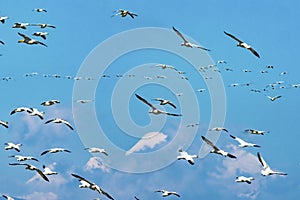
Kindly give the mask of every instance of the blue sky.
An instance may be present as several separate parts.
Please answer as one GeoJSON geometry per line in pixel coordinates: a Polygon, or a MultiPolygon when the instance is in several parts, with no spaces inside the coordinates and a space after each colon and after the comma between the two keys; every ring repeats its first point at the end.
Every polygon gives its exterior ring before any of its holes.
{"type": "MultiPolygon", "coordinates": [[[[163,198],[154,190],[165,189],[181,193],[181,199],[296,199],[300,194],[299,173],[300,161],[297,153],[299,97],[299,89],[292,86],[300,83],[296,54],[299,44],[299,1],[217,1],[167,0],[137,1],[106,0],[74,1],[1,0],[0,16],[9,16],[5,24],[0,24],[0,39],[6,43],[0,46],[1,73],[0,120],[8,121],[9,128],[0,127],[0,143],[11,142],[23,144],[19,153],[13,150],[4,151],[4,145],[0,152],[1,166],[0,194],[6,194],[19,199],[65,200],[74,199],[92,199],[100,196],[94,191],[78,188],[79,182],[69,174],[76,173],[99,185],[116,199],[132,199],[136,196],[146,200],[163,198]],[[89,77],[81,77],[81,70],[92,54],[98,59],[91,68],[97,72],[103,62],[115,52],[147,37],[137,35],[135,40],[115,42],[105,54],[97,54],[97,48],[117,34],[134,28],[154,27],[169,30],[170,36],[160,42],[174,44],[174,48],[194,56],[201,66],[194,66],[179,55],[157,49],[142,49],[129,52],[112,61],[104,73],[110,77],[88,71],[89,77]],[[257,143],[263,147],[241,149],[226,133],[222,133],[216,145],[236,155],[239,159],[233,160],[213,154],[196,160],[194,167],[183,161],[176,161],[177,148],[182,147],[191,154],[197,154],[203,143],[200,136],[206,135],[212,121],[212,108],[214,100],[218,109],[226,104],[226,116],[224,126],[230,133],[250,142],[257,143]],[[24,170],[24,166],[8,166],[17,161],[7,156],[18,154],[36,156],[40,162],[30,161],[26,162],[41,168],[43,164],[60,173],[49,177],[49,183],[42,180],[33,172],[24,170]],[[138,93],[146,99],[156,104],[152,99],[159,97],[170,99],[177,105],[177,110],[167,106],[158,108],[174,113],[183,113],[182,118],[148,115],[149,108],[134,97],[134,93],[138,93]],[[46,40],[31,36],[49,46],[19,44],[18,32],[30,35],[37,31],[45,31],[49,33],[46,40]],[[259,151],[271,167],[289,174],[285,177],[264,177],[260,175],[261,166],[256,156],[259,151]],[[181,40],[172,30],[172,25],[192,40],[211,50],[208,54],[198,49],[189,49],[180,46],[181,40]],[[44,121],[24,113],[8,114],[15,108],[20,106],[33,107],[45,112],[44,121]],[[262,57],[258,59],[247,50],[236,47],[236,41],[225,35],[223,31],[231,33],[255,48],[262,57]],[[55,25],[56,29],[29,26],[26,30],[11,28],[15,22],[46,23],[55,25]],[[106,148],[110,156],[97,154],[93,158],[85,149],[88,144],[106,148]],[[60,117],[69,121],[76,130],[72,131],[61,124],[44,124],[45,120],[60,117]],[[72,150],[70,154],[62,153],[40,156],[41,151],[54,147],[62,147],[72,150]],[[174,71],[153,67],[157,63],[165,63],[185,72],[186,81],[174,71]],[[139,15],[135,18],[112,16],[114,10],[127,9],[139,15]],[[77,96],[76,89],[81,83],[85,86],[97,85],[94,96],[80,96],[90,89],[85,87],[77,96]],[[165,166],[147,173],[126,173],[120,169],[132,170],[145,167],[165,166]],[[134,157],[119,157],[119,151],[126,152],[133,147],[138,150],[139,160],[135,162],[134,157]],[[238,175],[251,176],[255,178],[251,185],[233,182],[238,175]],[[264,135],[250,135],[242,131],[249,128],[270,131],[264,135]],[[255,93],[251,89],[261,89],[278,81],[284,82],[265,92],[255,93]],[[41,101],[57,99],[62,103],[48,107],[41,107],[41,101]],[[159,137],[145,144],[139,140],[156,132],[159,137]],[[216,63],[216,67],[201,74],[198,69],[209,64],[216,63]],[[271,102],[266,96],[282,95],[280,99],[271,102]],[[86,104],[77,103],[78,97],[93,101],[86,104]],[[47,13],[32,12],[33,8],[46,8],[47,13]],[[106,135],[102,136],[93,122],[97,122],[106,135]],[[223,82],[215,89],[216,77],[223,82]],[[200,123],[194,128],[186,128],[191,123],[200,123]],[[225,60],[227,64],[217,64],[218,60],[225,60]],[[227,87],[234,83],[239,83],[238,87],[227,87]],[[201,93],[196,90],[201,88],[207,89],[201,93]],[[222,91],[227,96],[222,101],[222,91]],[[7,81],[1,77],[13,77],[7,81]],[[34,72],[38,75],[24,76],[34,72]],[[54,73],[62,78],[53,78],[54,73]],[[72,79],[80,76],[83,80],[72,79]],[[266,69],[271,64],[274,69],[266,69]],[[166,78],[156,78],[157,74],[166,78]],[[248,87],[241,84],[252,83],[248,87]],[[234,71],[225,71],[227,67],[234,71]],[[208,79],[213,73],[214,79],[208,79]],[[174,95],[183,92],[182,96],[174,95]],[[71,79],[63,78],[70,75],[71,79]],[[218,68],[220,72],[212,71],[218,68]],[[247,69],[252,72],[242,72],[247,69]],[[287,71],[286,75],[279,74],[287,71]],[[125,117],[129,112],[130,118],[125,117]]],[[[171,196],[165,198],[172,199],[178,198],[171,196]]]]}

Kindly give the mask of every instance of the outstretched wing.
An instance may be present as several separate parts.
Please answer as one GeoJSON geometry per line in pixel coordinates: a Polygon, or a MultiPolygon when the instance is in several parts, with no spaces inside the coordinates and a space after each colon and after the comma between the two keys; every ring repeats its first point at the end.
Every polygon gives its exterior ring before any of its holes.
{"type": "Polygon", "coordinates": [[[209,145],[216,150],[219,150],[219,148],[215,146],[212,142],[205,137],[203,136],[201,136],[204,141],[209,145]]]}
{"type": "Polygon", "coordinates": [[[225,34],[232,38],[240,43],[243,43],[243,41],[242,41],[233,35],[229,33],[228,34],[225,30],[224,32],[225,34]]]}
{"type": "Polygon", "coordinates": [[[247,50],[250,50],[253,54],[259,58],[260,58],[260,55],[251,47],[247,50]]]}
{"type": "Polygon", "coordinates": [[[268,165],[263,158],[261,157],[260,153],[257,153],[258,159],[262,165],[264,169],[270,168],[269,167],[268,165]]]}
{"type": "Polygon", "coordinates": [[[171,116],[183,116],[181,114],[177,114],[165,112],[164,113],[171,116]]]}
{"type": "Polygon", "coordinates": [[[104,195],[108,198],[112,200],[113,200],[115,199],[106,192],[100,188],[101,193],[104,195]]]}
{"type": "Polygon", "coordinates": [[[80,180],[82,180],[92,185],[95,184],[82,177],[76,174],[72,173],[71,174],[71,175],[80,180]]]}
{"type": "Polygon", "coordinates": [[[40,169],[36,168],[35,171],[37,171],[37,172],[45,181],[49,182],[49,180],[46,176],[40,169]]]}
{"type": "Polygon", "coordinates": [[[174,27],[172,27],[174,31],[175,31],[178,36],[182,38],[184,42],[188,43],[188,42],[180,32],[174,27]]]}
{"type": "Polygon", "coordinates": [[[157,109],[155,107],[143,98],[140,96],[136,94],[135,95],[136,97],[143,102],[149,106],[154,109],[157,109]]]}
{"type": "Polygon", "coordinates": [[[19,32],[18,31],[18,35],[19,35],[25,39],[23,40],[31,40],[31,38],[30,38],[24,34],[23,34],[19,32]]]}
{"type": "Polygon", "coordinates": [[[168,104],[172,106],[172,107],[176,109],[175,103],[174,105],[172,102],[168,102],[168,104]]]}

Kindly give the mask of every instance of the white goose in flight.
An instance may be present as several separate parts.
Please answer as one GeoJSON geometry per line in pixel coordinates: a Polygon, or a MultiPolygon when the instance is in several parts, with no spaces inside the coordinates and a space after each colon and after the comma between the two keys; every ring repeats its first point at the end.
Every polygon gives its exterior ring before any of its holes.
{"type": "Polygon", "coordinates": [[[176,195],[174,196],[180,197],[180,196],[177,192],[164,190],[158,190],[154,192],[161,192],[162,193],[162,197],[166,197],[172,195],[176,195]]]}
{"type": "Polygon", "coordinates": [[[166,68],[171,69],[176,71],[178,70],[174,67],[170,65],[162,64],[158,64],[154,66],[159,67],[161,67],[163,69],[168,69],[166,68]]]}
{"type": "Polygon", "coordinates": [[[47,12],[47,10],[43,8],[35,8],[37,9],[33,9],[32,11],[41,12],[47,12]]]}
{"type": "Polygon", "coordinates": [[[41,153],[41,155],[43,155],[49,153],[53,153],[64,152],[71,153],[71,151],[63,148],[52,148],[47,150],[46,150],[41,153]]]}
{"type": "Polygon", "coordinates": [[[14,200],[14,198],[10,196],[6,195],[3,195],[1,196],[8,200],[14,200]]]}
{"type": "Polygon", "coordinates": [[[212,142],[203,136],[201,136],[204,141],[213,148],[210,152],[210,153],[214,153],[219,154],[223,156],[232,158],[236,158],[237,157],[233,155],[221,149],[220,149],[213,144],[212,142]]]}
{"type": "Polygon", "coordinates": [[[240,143],[238,146],[243,148],[246,147],[261,147],[258,145],[253,143],[249,143],[235,136],[231,135],[229,136],[240,143]]]}
{"type": "Polygon", "coordinates": [[[270,97],[272,96],[268,96],[266,97],[272,101],[274,101],[282,97],[281,95],[277,95],[279,96],[270,97]]]}
{"type": "Polygon", "coordinates": [[[237,176],[235,182],[245,182],[249,184],[251,184],[251,181],[254,180],[256,180],[252,177],[239,176],[238,178],[237,176]]]}
{"type": "Polygon", "coordinates": [[[104,195],[108,198],[112,200],[114,200],[112,196],[111,196],[97,185],[96,184],[91,182],[84,178],[76,174],[72,173],[71,175],[78,179],[79,180],[81,184],[78,186],[81,188],[89,188],[93,190],[99,192],[97,193],[102,194],[104,195]]]}
{"type": "Polygon", "coordinates": [[[223,131],[228,132],[228,130],[226,128],[222,127],[212,127],[214,128],[210,128],[209,131],[223,131]]]}
{"type": "Polygon", "coordinates": [[[14,23],[15,24],[11,27],[14,28],[18,28],[27,29],[25,28],[31,24],[28,23],[23,23],[18,22],[14,23]]]}
{"type": "Polygon", "coordinates": [[[10,17],[6,16],[0,16],[0,21],[3,25],[5,22],[5,21],[10,17]]]}
{"type": "Polygon", "coordinates": [[[31,156],[25,156],[17,155],[13,155],[8,157],[12,157],[17,158],[17,161],[22,162],[22,161],[33,160],[38,162],[38,159],[35,158],[31,156]]]}
{"type": "Polygon", "coordinates": [[[5,126],[3,127],[8,128],[8,123],[9,122],[0,120],[0,125],[5,126]]]}
{"type": "Polygon", "coordinates": [[[176,109],[176,107],[174,103],[170,100],[166,100],[161,98],[156,98],[153,100],[161,102],[160,103],[160,105],[164,105],[168,104],[174,108],[176,109]]]}
{"type": "Polygon", "coordinates": [[[185,38],[184,37],[175,27],[172,27],[175,32],[183,41],[183,44],[182,42],[181,46],[185,46],[189,48],[199,48],[206,51],[210,51],[211,50],[202,47],[196,44],[191,43],[185,38]]]}
{"type": "Polygon", "coordinates": [[[247,132],[251,134],[260,135],[264,135],[265,133],[269,133],[269,131],[264,131],[252,129],[247,129],[243,131],[246,132],[247,132]]]}
{"type": "Polygon", "coordinates": [[[56,175],[59,173],[54,171],[53,171],[49,168],[44,165],[42,166],[44,171],[43,170],[43,174],[48,175],[56,175]]]}
{"type": "Polygon", "coordinates": [[[111,16],[112,17],[120,15],[122,17],[126,17],[128,14],[132,19],[137,16],[138,16],[138,15],[134,13],[129,11],[129,10],[120,9],[116,11],[113,12],[115,13],[117,13],[111,16]]]}
{"type": "Polygon", "coordinates": [[[9,165],[20,165],[27,166],[24,168],[32,171],[36,171],[45,181],[49,182],[49,180],[43,172],[39,169],[33,165],[22,163],[9,163],[9,165]]]}
{"type": "Polygon", "coordinates": [[[45,101],[40,104],[43,106],[50,106],[55,104],[59,104],[61,102],[57,100],[47,100],[49,101],[45,101]]]}
{"type": "Polygon", "coordinates": [[[160,110],[156,108],[151,104],[145,100],[145,99],[140,96],[136,94],[135,95],[136,97],[143,102],[152,108],[152,110],[148,113],[157,114],[155,115],[161,114],[165,114],[173,116],[183,116],[180,114],[176,114],[170,113],[163,111],[160,110]]]}
{"type": "Polygon", "coordinates": [[[274,174],[281,175],[287,175],[287,173],[275,171],[272,170],[261,156],[260,153],[257,153],[258,159],[261,164],[262,165],[264,169],[262,171],[261,169],[261,173],[263,176],[274,175],[274,174]]]}
{"type": "Polygon", "coordinates": [[[247,49],[253,53],[256,57],[260,58],[260,55],[248,44],[242,41],[236,37],[231,34],[230,34],[225,31],[223,32],[228,36],[232,38],[238,42],[237,46],[247,49]]]}
{"type": "Polygon", "coordinates": [[[44,23],[40,23],[36,24],[31,24],[31,26],[40,26],[40,28],[44,28],[48,27],[53,28],[57,28],[55,26],[50,24],[44,23]]]}
{"type": "Polygon", "coordinates": [[[91,153],[101,153],[107,156],[108,156],[108,154],[106,150],[102,148],[92,147],[88,148],[85,148],[85,150],[87,150],[91,153]]]}
{"type": "Polygon", "coordinates": [[[182,159],[186,160],[192,165],[194,165],[194,158],[198,158],[198,155],[189,155],[185,150],[184,152],[181,148],[178,150],[180,154],[181,155],[177,156],[177,160],[181,160],[182,159]]]}
{"type": "Polygon", "coordinates": [[[19,35],[24,38],[22,39],[24,40],[19,40],[18,43],[24,43],[29,45],[38,44],[42,45],[46,47],[47,47],[47,45],[39,41],[32,39],[24,34],[20,33],[17,34],[19,35]]]}
{"type": "Polygon", "coordinates": [[[55,119],[51,119],[45,122],[45,124],[47,124],[51,122],[52,123],[62,123],[69,127],[71,130],[75,130],[74,129],[69,122],[63,119],[59,118],[53,118],[55,119]]]}
{"type": "Polygon", "coordinates": [[[45,41],[46,39],[46,35],[48,35],[48,32],[36,32],[31,35],[36,36],[43,38],[45,41]]]}
{"type": "Polygon", "coordinates": [[[20,152],[20,146],[21,148],[22,144],[16,144],[9,142],[7,143],[3,143],[8,146],[5,146],[5,150],[8,150],[13,149],[17,151],[18,152],[20,152]]]}

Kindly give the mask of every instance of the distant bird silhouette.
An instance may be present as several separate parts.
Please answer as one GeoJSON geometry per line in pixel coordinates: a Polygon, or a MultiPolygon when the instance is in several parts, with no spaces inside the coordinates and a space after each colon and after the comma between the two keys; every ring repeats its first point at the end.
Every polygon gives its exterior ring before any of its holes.
{"type": "Polygon", "coordinates": [[[127,10],[121,9],[118,10],[113,12],[117,14],[114,14],[110,17],[112,17],[120,15],[122,17],[126,17],[128,14],[132,19],[135,18],[137,15],[138,17],[138,15],[134,13],[127,10]]]}

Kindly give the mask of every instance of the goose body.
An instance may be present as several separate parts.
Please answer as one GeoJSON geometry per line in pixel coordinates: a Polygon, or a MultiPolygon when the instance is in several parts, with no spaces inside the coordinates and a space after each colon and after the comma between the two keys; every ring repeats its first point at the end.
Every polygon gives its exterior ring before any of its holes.
{"type": "Polygon", "coordinates": [[[17,161],[22,162],[22,161],[33,160],[38,162],[38,159],[35,158],[31,156],[24,156],[18,155],[15,155],[11,156],[8,157],[12,157],[17,158],[17,161]]]}
{"type": "Polygon", "coordinates": [[[254,180],[256,180],[252,177],[239,176],[238,178],[237,176],[235,182],[245,182],[249,184],[251,184],[251,181],[254,180]]]}
{"type": "Polygon", "coordinates": [[[38,44],[42,45],[46,47],[47,47],[47,45],[39,41],[32,39],[24,34],[20,33],[17,34],[19,35],[24,38],[22,39],[24,40],[19,40],[18,43],[24,43],[29,45],[38,44]]]}
{"type": "Polygon", "coordinates": [[[162,193],[162,197],[166,197],[172,195],[179,197],[181,196],[177,193],[178,192],[163,190],[158,190],[154,192],[161,192],[162,193]]]}
{"type": "Polygon", "coordinates": [[[181,149],[179,149],[179,151],[180,155],[178,156],[177,157],[178,161],[179,160],[183,159],[187,161],[192,165],[194,165],[194,158],[198,158],[198,156],[196,155],[190,155],[185,151],[184,151],[181,149]]]}
{"type": "Polygon", "coordinates": [[[106,150],[102,148],[92,147],[88,148],[85,148],[85,150],[87,150],[91,153],[101,153],[107,156],[108,156],[108,154],[106,150]]]}
{"type": "Polygon", "coordinates": [[[55,104],[59,104],[61,102],[57,100],[47,100],[49,101],[45,101],[40,104],[43,106],[50,106],[55,104]]]}
{"type": "Polygon", "coordinates": [[[2,16],[0,17],[0,21],[3,25],[5,22],[9,17],[7,16],[2,16]]]}

